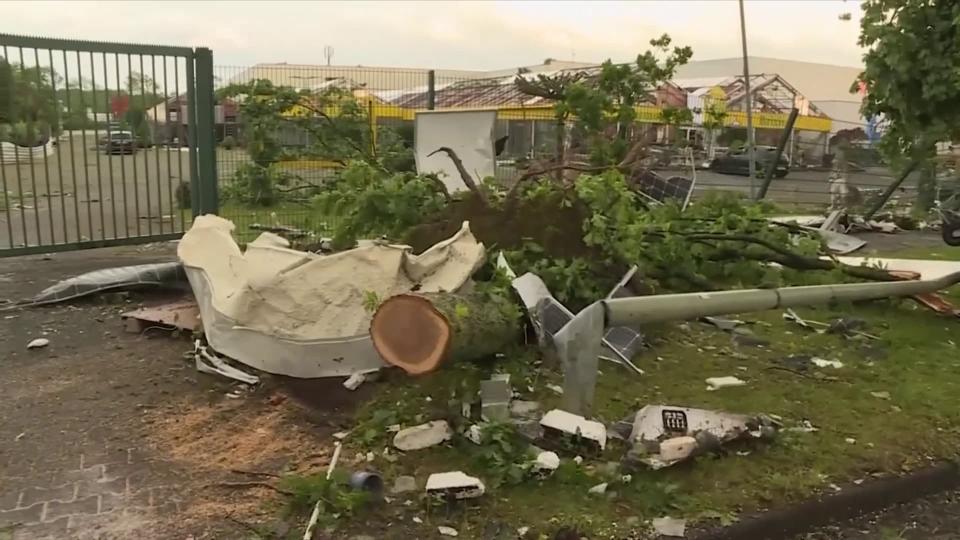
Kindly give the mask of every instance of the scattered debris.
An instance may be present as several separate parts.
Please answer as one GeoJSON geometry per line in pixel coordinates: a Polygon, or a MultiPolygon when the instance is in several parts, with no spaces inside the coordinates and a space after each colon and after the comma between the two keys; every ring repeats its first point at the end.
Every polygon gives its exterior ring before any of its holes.
{"type": "Polygon", "coordinates": [[[482,444],[483,437],[482,436],[482,427],[478,424],[474,424],[469,427],[465,433],[464,436],[473,443],[478,445],[482,444]]]}
{"type": "Polygon", "coordinates": [[[510,414],[510,403],[512,396],[512,390],[509,383],[509,376],[505,378],[497,378],[489,380],[481,381],[480,385],[481,407],[481,418],[486,421],[504,421],[508,419],[510,414]]]}
{"type": "Polygon", "coordinates": [[[756,336],[753,331],[747,328],[734,328],[731,332],[731,341],[735,346],[760,347],[766,347],[770,345],[770,341],[756,336]]]}
{"type": "Polygon", "coordinates": [[[417,490],[417,485],[415,477],[411,476],[398,476],[395,480],[393,486],[390,491],[393,494],[400,494],[417,490]]]}
{"type": "Polygon", "coordinates": [[[459,533],[456,529],[446,526],[438,526],[438,532],[444,536],[457,537],[459,533]]]}
{"type": "Polygon", "coordinates": [[[685,535],[686,520],[682,519],[677,519],[669,517],[664,517],[662,518],[656,518],[652,520],[652,525],[656,533],[662,536],[671,537],[684,537],[685,535]]]}
{"type": "Polygon", "coordinates": [[[260,381],[259,377],[249,374],[230,365],[225,361],[214,353],[211,353],[205,345],[198,339],[194,343],[194,355],[196,368],[199,372],[223,376],[249,385],[257,385],[260,381]]]}
{"type": "Polygon", "coordinates": [[[45,289],[20,305],[39,305],[57,303],[77,298],[109,291],[151,288],[166,288],[185,289],[189,288],[183,266],[178,262],[168,262],[109,268],[90,272],[61,281],[45,289]]]}
{"type": "Polygon", "coordinates": [[[878,399],[887,400],[891,399],[891,394],[887,391],[878,391],[874,392],[870,392],[870,395],[878,399]]]}
{"type": "Polygon", "coordinates": [[[634,460],[654,469],[664,468],[694,456],[718,450],[722,444],[741,439],[766,439],[774,436],[780,424],[766,415],[750,416],[700,409],[649,404],[636,413],[630,439],[633,447],[628,455],[628,460],[634,460]]]}
{"type": "Polygon", "coordinates": [[[539,402],[519,400],[513,400],[510,404],[510,414],[519,417],[528,417],[539,411],[541,406],[539,402]]]}
{"type": "Polygon", "coordinates": [[[26,434],[26,432],[21,432],[15,437],[14,441],[17,442],[21,440],[26,434]]]}
{"type": "Polygon", "coordinates": [[[733,332],[738,327],[747,323],[741,320],[707,316],[700,319],[702,321],[713,326],[722,331],[729,332],[733,332]]]}
{"type": "Polygon", "coordinates": [[[413,516],[415,517],[411,518],[411,521],[415,522],[413,523],[421,524],[423,523],[423,519],[417,516],[413,516]]]}
{"type": "Polygon", "coordinates": [[[783,428],[783,431],[792,432],[809,433],[818,432],[820,428],[814,427],[809,420],[803,420],[796,426],[787,428],[783,428]]]}
{"type": "Polygon", "coordinates": [[[856,444],[856,439],[852,438],[846,438],[845,441],[847,443],[853,445],[851,444],[856,444]]]}
{"type": "Polygon", "coordinates": [[[127,332],[140,334],[148,328],[158,327],[183,330],[189,332],[194,332],[202,329],[202,324],[199,317],[200,313],[197,303],[191,300],[174,302],[162,305],[142,308],[121,314],[121,319],[127,332]]]}
{"type": "Polygon", "coordinates": [[[668,439],[661,441],[659,446],[660,458],[665,461],[680,461],[688,458],[697,450],[698,446],[696,438],[689,436],[683,436],[668,439]]]}
{"type": "Polygon", "coordinates": [[[382,477],[377,473],[369,471],[356,471],[351,474],[349,482],[351,487],[356,490],[367,492],[378,498],[381,497],[384,489],[384,483],[382,477]]]}
{"type": "MultiPolygon", "coordinates": [[[[556,347],[555,337],[565,325],[574,318],[574,314],[565,306],[553,297],[541,278],[535,274],[528,272],[513,280],[511,284],[520,297],[533,327],[536,332],[541,347],[556,347]]],[[[603,358],[628,367],[640,375],[644,373],[631,362],[631,357],[625,355],[624,348],[629,341],[631,346],[635,346],[631,340],[618,340],[618,345],[611,344],[605,335],[601,341],[604,346],[616,355],[619,359],[614,359],[604,356],[603,358]]],[[[635,334],[632,330],[626,329],[635,334]]]]}
{"type": "Polygon", "coordinates": [[[353,391],[360,387],[366,380],[366,377],[369,372],[363,371],[365,372],[357,372],[352,374],[343,382],[343,386],[347,389],[353,391]]]}
{"type": "Polygon", "coordinates": [[[741,386],[746,385],[746,382],[734,376],[724,376],[722,377],[714,377],[706,379],[707,389],[709,391],[713,391],[721,388],[741,386]]]}
{"type": "Polygon", "coordinates": [[[831,367],[837,369],[841,368],[845,365],[841,362],[836,360],[828,360],[816,357],[812,357],[810,361],[816,366],[822,368],[831,367]]]}
{"type": "Polygon", "coordinates": [[[398,449],[404,451],[410,451],[423,449],[431,447],[451,439],[453,433],[448,423],[444,420],[438,420],[401,430],[395,436],[393,440],[393,445],[398,449]]]}
{"type": "Polygon", "coordinates": [[[558,409],[554,409],[545,414],[539,424],[545,429],[544,438],[559,437],[577,443],[586,443],[591,450],[597,453],[602,452],[606,445],[607,436],[604,424],[558,409]]]}
{"type": "Polygon", "coordinates": [[[432,474],[428,477],[426,485],[426,492],[430,495],[437,495],[455,499],[464,499],[480,497],[485,493],[485,487],[483,483],[480,479],[467,475],[460,471],[452,471],[454,472],[438,473],[432,474]]]}
{"type": "Polygon", "coordinates": [[[279,225],[269,226],[256,223],[248,224],[248,228],[255,231],[268,232],[278,234],[284,237],[293,239],[313,236],[314,232],[307,231],[284,225],[279,225]]]}
{"type": "MultiPolygon", "coordinates": [[[[322,498],[316,502],[307,525],[303,538],[305,540],[312,540],[314,535],[314,531],[317,525],[322,505],[324,501],[322,498]]],[[[342,443],[336,442],[334,448],[334,452],[325,475],[326,480],[330,480],[337,464],[342,450],[342,443]]]]}
{"type": "Polygon", "coordinates": [[[862,319],[849,317],[851,318],[838,318],[831,321],[825,331],[827,334],[839,334],[848,335],[866,328],[867,322],[862,319]]]}
{"type": "Polygon", "coordinates": [[[588,491],[589,494],[599,495],[605,493],[608,487],[608,483],[601,483],[590,488],[588,491]]]}
{"type": "Polygon", "coordinates": [[[545,387],[558,395],[563,395],[564,392],[562,387],[560,385],[552,384],[547,384],[545,387]]]}
{"type": "Polygon", "coordinates": [[[46,338],[37,338],[27,343],[27,349],[34,349],[46,347],[50,344],[50,340],[46,338]]]}
{"type": "Polygon", "coordinates": [[[830,323],[826,323],[802,318],[792,309],[787,309],[782,315],[784,320],[795,323],[804,328],[815,331],[819,333],[837,333],[847,336],[861,336],[868,339],[879,340],[878,336],[872,335],[857,329],[866,327],[866,322],[860,319],[852,318],[842,318],[836,319],[830,323]]]}

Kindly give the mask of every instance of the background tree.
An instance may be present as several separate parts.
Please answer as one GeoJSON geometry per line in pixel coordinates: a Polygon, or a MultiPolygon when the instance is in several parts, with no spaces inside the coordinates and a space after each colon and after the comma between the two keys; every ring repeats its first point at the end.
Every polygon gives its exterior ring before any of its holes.
{"type": "Polygon", "coordinates": [[[0,123],[5,125],[6,136],[18,144],[26,146],[32,146],[46,142],[50,136],[58,134],[60,130],[58,102],[52,84],[53,79],[56,75],[49,68],[37,67],[27,67],[7,63],[5,60],[0,60],[0,123]]]}
{"type": "Polygon", "coordinates": [[[550,76],[539,74],[534,79],[518,75],[515,81],[518,89],[525,94],[542,97],[554,101],[554,114],[557,124],[556,150],[555,154],[557,165],[566,163],[566,149],[569,145],[568,124],[573,118],[577,128],[585,134],[594,165],[610,165],[622,162],[633,146],[632,136],[637,117],[636,107],[648,100],[660,85],[672,78],[677,67],[686,63],[693,56],[691,47],[670,47],[671,39],[665,34],[659,38],[650,41],[652,49],[638,55],[633,63],[615,65],[610,59],[602,64],[598,73],[590,75],[583,72],[565,72],[550,76]]]}
{"type": "Polygon", "coordinates": [[[0,124],[9,124],[15,122],[15,78],[12,66],[7,62],[5,58],[0,58],[0,124]]]}
{"type": "MultiPolygon", "coordinates": [[[[863,11],[859,44],[869,49],[865,55],[865,69],[859,80],[867,90],[862,109],[865,116],[881,118],[886,127],[879,147],[889,163],[902,168],[909,161],[925,162],[933,158],[936,142],[956,140],[960,134],[960,3],[953,0],[864,0],[861,5],[863,11]]],[[[935,190],[935,181],[921,182],[924,191],[935,190]]],[[[920,199],[921,204],[929,204],[933,197],[928,193],[922,193],[920,199]]]]}

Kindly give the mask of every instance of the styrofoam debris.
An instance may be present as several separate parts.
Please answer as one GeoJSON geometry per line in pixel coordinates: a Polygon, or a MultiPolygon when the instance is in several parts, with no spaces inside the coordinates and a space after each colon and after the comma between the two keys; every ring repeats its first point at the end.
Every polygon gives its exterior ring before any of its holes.
{"type": "Polygon", "coordinates": [[[422,524],[423,522],[422,518],[415,516],[412,519],[413,522],[418,524],[422,524]]]}
{"type": "Polygon", "coordinates": [[[459,533],[456,529],[450,527],[444,526],[438,526],[438,532],[444,536],[457,537],[459,533]]]}
{"type": "Polygon", "coordinates": [[[581,416],[558,409],[554,409],[545,414],[539,424],[546,429],[560,432],[572,437],[577,437],[593,441],[601,451],[605,448],[607,439],[606,432],[606,426],[600,422],[588,420],[581,416]]]}
{"type": "Polygon", "coordinates": [[[48,338],[37,338],[27,343],[27,349],[31,349],[42,348],[48,346],[50,342],[48,338]]]}
{"type": "Polygon", "coordinates": [[[549,451],[545,451],[538,454],[534,464],[535,468],[542,471],[553,471],[560,467],[560,458],[555,452],[549,451]]]}
{"type": "Polygon", "coordinates": [[[722,377],[706,378],[707,390],[712,391],[722,388],[729,387],[742,386],[746,384],[746,382],[734,376],[726,376],[722,377]]]}
{"type": "Polygon", "coordinates": [[[448,423],[444,420],[436,420],[399,431],[395,436],[393,440],[393,444],[397,449],[405,451],[418,450],[431,447],[446,441],[452,437],[452,431],[448,423]]]}
{"type": "Polygon", "coordinates": [[[485,487],[482,481],[476,477],[472,477],[460,471],[451,471],[453,472],[439,473],[432,474],[427,478],[426,489],[427,494],[451,496],[456,499],[462,499],[473,498],[481,496],[485,493],[485,487]]]}
{"type": "Polygon", "coordinates": [[[547,388],[555,393],[561,396],[564,392],[562,387],[558,385],[554,384],[549,384],[545,386],[547,388]]]}

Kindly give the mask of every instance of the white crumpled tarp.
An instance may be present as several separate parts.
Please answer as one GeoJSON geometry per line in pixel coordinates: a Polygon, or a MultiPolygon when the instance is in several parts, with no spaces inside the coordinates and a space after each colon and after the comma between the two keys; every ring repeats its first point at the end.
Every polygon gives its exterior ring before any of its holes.
{"type": "Polygon", "coordinates": [[[415,289],[422,292],[456,291],[464,285],[484,260],[484,247],[472,235],[466,222],[454,236],[431,247],[421,255],[412,255],[410,247],[365,241],[361,247],[331,255],[321,255],[289,249],[288,241],[272,233],[263,233],[242,252],[231,235],[234,223],[214,215],[198,217],[179,243],[178,252],[199,305],[206,337],[213,349],[250,366],[267,372],[303,378],[339,376],[380,368],[384,365],[367,334],[372,313],[366,309],[372,299],[383,299],[415,289]]]}

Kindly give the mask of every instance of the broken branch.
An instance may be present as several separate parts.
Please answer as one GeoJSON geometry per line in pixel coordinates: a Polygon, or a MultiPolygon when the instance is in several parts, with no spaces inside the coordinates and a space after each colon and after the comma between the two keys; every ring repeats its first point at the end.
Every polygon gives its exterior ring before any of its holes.
{"type": "Polygon", "coordinates": [[[427,155],[429,157],[439,152],[444,152],[451,160],[454,164],[467,188],[476,194],[479,199],[486,205],[489,205],[486,195],[479,189],[478,185],[466,169],[462,161],[453,149],[446,147],[441,147],[427,155]]]}

